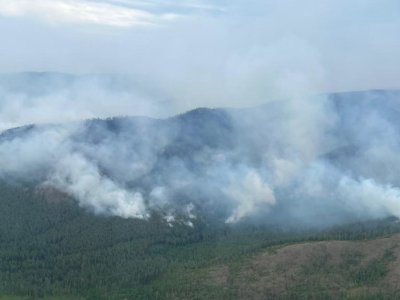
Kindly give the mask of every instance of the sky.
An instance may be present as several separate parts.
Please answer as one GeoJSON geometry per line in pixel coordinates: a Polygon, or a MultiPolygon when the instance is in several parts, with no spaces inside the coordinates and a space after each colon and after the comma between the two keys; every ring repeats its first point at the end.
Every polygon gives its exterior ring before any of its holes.
{"type": "MultiPolygon", "coordinates": [[[[399,88],[400,62],[398,55],[400,49],[400,2],[396,0],[245,0],[96,0],[0,0],[0,73],[33,71],[40,72],[57,72],[77,74],[128,74],[145,95],[154,102],[170,102],[169,112],[179,112],[200,106],[216,107],[221,106],[252,106],[272,99],[324,92],[358,90],[399,88]]],[[[160,115],[143,109],[134,110],[112,112],[116,113],[160,115]]],[[[8,121],[9,126],[37,120],[33,118],[25,120],[8,121]]],[[[91,112],[78,117],[105,116],[105,113],[91,112]]],[[[4,109],[12,101],[3,96],[1,100],[4,109]]]]}
{"type": "MultiPolygon", "coordinates": [[[[397,165],[400,141],[397,123],[393,122],[392,100],[383,100],[375,107],[375,93],[364,93],[365,101],[344,108],[340,116],[323,94],[328,92],[379,89],[400,89],[400,1],[394,0],[95,0],[0,0],[0,131],[26,124],[71,122],[85,119],[132,115],[166,117],[198,107],[248,107],[274,101],[267,109],[244,110],[234,113],[233,139],[238,145],[231,149],[213,150],[206,145],[194,160],[204,162],[205,176],[199,177],[187,168],[182,157],[173,157],[144,194],[124,187],[150,174],[164,149],[175,140],[176,127],[164,128],[155,135],[138,125],[139,134],[133,134],[128,125],[125,133],[104,139],[104,145],[77,144],[73,134],[80,131],[78,123],[61,126],[43,126],[21,138],[5,139],[0,145],[0,177],[12,175],[30,176],[39,170],[49,170],[46,182],[77,198],[80,204],[101,213],[113,207],[111,214],[146,218],[147,209],[144,204],[157,197],[160,202],[179,194],[183,184],[214,195],[208,199],[220,199],[221,192],[232,201],[233,213],[226,221],[234,222],[259,210],[260,205],[286,207],[280,201],[280,191],[286,191],[300,202],[290,208],[307,217],[307,211],[330,212],[330,208],[343,206],[355,216],[381,217],[388,215],[400,216],[400,191],[398,174],[389,172],[390,166],[397,165]],[[347,148],[349,140],[357,143],[357,155],[335,165],[325,158],[327,153],[347,148]],[[143,147],[137,147],[136,139],[143,140],[143,147]],[[18,72],[56,72],[28,74],[18,72]],[[361,111],[362,104],[371,106],[361,111]]],[[[189,136],[196,146],[200,138],[195,132],[189,136]]],[[[205,125],[211,136],[219,131],[205,125]]]]}

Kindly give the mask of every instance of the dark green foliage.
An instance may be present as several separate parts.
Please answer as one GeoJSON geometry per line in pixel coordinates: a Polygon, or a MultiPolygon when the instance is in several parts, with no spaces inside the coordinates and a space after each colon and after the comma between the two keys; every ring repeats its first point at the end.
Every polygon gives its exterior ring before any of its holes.
{"type": "MultiPolygon", "coordinates": [[[[337,239],[365,239],[383,235],[388,235],[399,231],[399,224],[393,220],[378,221],[365,224],[355,224],[317,232],[310,230],[286,230],[264,226],[246,225],[230,227],[223,224],[210,226],[205,220],[196,222],[194,228],[177,224],[172,227],[165,223],[160,216],[154,215],[149,220],[125,219],[116,217],[96,216],[78,207],[75,202],[60,194],[50,198],[33,187],[15,186],[2,183],[0,189],[0,293],[6,295],[17,295],[35,298],[59,296],[81,297],[85,299],[166,299],[174,297],[192,299],[230,299],[235,297],[235,291],[209,287],[205,288],[201,283],[206,275],[202,273],[206,268],[225,263],[239,262],[262,250],[278,245],[284,245],[292,242],[337,239]]],[[[388,252],[383,259],[372,263],[358,273],[354,273],[354,281],[358,284],[373,282],[385,274],[387,262],[393,257],[388,252]]],[[[308,272],[324,269],[324,258],[320,257],[308,272]]],[[[349,257],[349,263],[354,260],[357,264],[357,257],[349,257]]]]}
{"type": "Polygon", "coordinates": [[[356,271],[353,278],[355,282],[359,285],[376,283],[379,280],[383,278],[388,272],[388,263],[394,260],[394,255],[392,251],[386,249],[384,256],[380,258],[372,260],[369,264],[356,271]]]}

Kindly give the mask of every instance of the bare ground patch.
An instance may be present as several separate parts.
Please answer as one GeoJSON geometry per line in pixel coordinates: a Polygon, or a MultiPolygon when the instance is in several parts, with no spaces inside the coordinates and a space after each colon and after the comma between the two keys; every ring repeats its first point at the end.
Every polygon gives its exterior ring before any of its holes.
{"type": "Polygon", "coordinates": [[[235,274],[230,273],[229,268],[225,266],[210,269],[209,274],[210,282],[236,290],[239,299],[276,299],[295,298],[299,295],[306,299],[319,299],[328,297],[332,299],[349,298],[377,293],[383,290],[400,291],[400,235],[394,235],[390,237],[363,241],[327,241],[302,243],[290,245],[271,251],[266,251],[257,255],[245,262],[235,274]]]}

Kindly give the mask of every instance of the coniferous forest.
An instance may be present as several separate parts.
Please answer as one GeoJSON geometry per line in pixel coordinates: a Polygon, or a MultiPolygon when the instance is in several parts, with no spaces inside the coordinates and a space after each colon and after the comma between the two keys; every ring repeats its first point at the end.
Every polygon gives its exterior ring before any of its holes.
{"type": "Polygon", "coordinates": [[[0,300],[386,300],[400,299],[400,0],[254,0],[0,0],[0,300]]]}
{"type": "MultiPolygon", "coordinates": [[[[97,216],[87,212],[66,196],[53,191],[42,191],[28,186],[23,188],[17,185],[2,183],[0,197],[0,263],[0,293],[6,297],[16,296],[26,299],[118,299],[213,299],[240,297],[241,289],[239,283],[245,270],[253,270],[252,261],[261,253],[276,253],[277,249],[293,244],[305,243],[310,245],[323,240],[352,241],[367,241],[382,237],[392,236],[400,231],[400,225],[396,219],[389,219],[345,225],[322,230],[266,227],[248,224],[229,226],[225,224],[218,224],[206,219],[197,219],[193,227],[177,223],[172,226],[156,215],[152,215],[149,220],[125,219],[118,217],[97,216]],[[216,284],[219,272],[225,272],[229,268],[229,280],[223,279],[221,285],[216,284]]],[[[328,257],[314,257],[311,265],[304,265],[299,277],[316,272],[331,274],[345,272],[348,279],[348,288],[373,286],[389,273],[388,265],[395,260],[395,249],[392,245],[384,253],[367,264],[356,265],[362,260],[363,254],[356,251],[345,252],[342,257],[347,264],[356,264],[353,271],[337,262],[334,269],[323,265],[330,262],[328,257]]],[[[278,295],[293,298],[297,295],[307,297],[320,292],[311,280],[305,287],[291,286],[278,295]]],[[[261,300],[266,291],[245,296],[261,300]]],[[[333,295],[330,287],[325,286],[327,295],[333,295]]],[[[345,288],[342,295],[348,295],[345,288]]]]}

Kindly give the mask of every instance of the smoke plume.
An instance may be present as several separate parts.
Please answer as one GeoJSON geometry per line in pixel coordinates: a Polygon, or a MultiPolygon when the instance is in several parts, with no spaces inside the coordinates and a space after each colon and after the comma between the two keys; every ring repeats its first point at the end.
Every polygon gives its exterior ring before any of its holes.
{"type": "Polygon", "coordinates": [[[3,132],[0,139],[0,176],[5,180],[27,180],[39,186],[51,186],[71,196],[84,208],[97,214],[146,219],[154,212],[161,213],[170,225],[181,220],[191,226],[198,215],[209,215],[227,223],[234,223],[253,220],[269,223],[305,224],[315,226],[327,226],[347,221],[390,216],[400,217],[400,179],[394,167],[398,164],[398,154],[400,149],[399,92],[370,91],[365,92],[293,97],[271,102],[257,107],[238,109],[198,109],[169,118],[122,117],[102,120],[98,119],[54,125],[48,124],[21,127],[3,132]]]}

